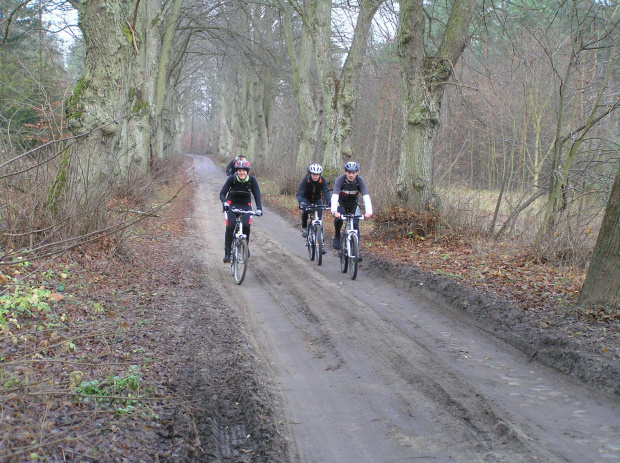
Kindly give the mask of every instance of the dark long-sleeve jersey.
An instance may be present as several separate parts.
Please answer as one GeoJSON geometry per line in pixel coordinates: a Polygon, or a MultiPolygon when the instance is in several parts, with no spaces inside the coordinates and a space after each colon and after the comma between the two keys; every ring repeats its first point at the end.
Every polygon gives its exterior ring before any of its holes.
{"type": "Polygon", "coordinates": [[[330,199],[329,194],[328,182],[321,176],[320,176],[318,181],[314,182],[312,179],[310,174],[307,174],[300,184],[297,191],[296,196],[298,202],[315,202],[323,198],[328,204],[330,199]]]}
{"type": "Polygon", "coordinates": [[[256,202],[256,209],[262,209],[260,189],[257,181],[255,177],[248,174],[247,181],[242,181],[235,175],[231,175],[226,181],[220,192],[220,200],[223,202],[228,201],[234,205],[242,205],[246,206],[251,204],[251,196],[253,195],[256,202]]]}

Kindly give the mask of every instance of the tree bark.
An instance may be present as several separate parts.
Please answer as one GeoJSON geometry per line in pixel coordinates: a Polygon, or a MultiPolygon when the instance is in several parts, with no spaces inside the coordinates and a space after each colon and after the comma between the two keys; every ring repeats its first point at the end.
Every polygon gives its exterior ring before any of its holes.
{"type": "Polygon", "coordinates": [[[67,103],[66,108],[69,129],[76,135],[96,130],[93,134],[79,140],[74,151],[82,154],[71,159],[73,174],[71,181],[83,195],[79,202],[88,203],[92,197],[96,202],[109,186],[116,183],[130,171],[132,165],[142,166],[148,159],[145,152],[136,152],[135,131],[133,125],[147,118],[143,113],[134,114],[133,105],[141,96],[134,82],[137,65],[137,51],[134,44],[135,29],[132,23],[127,24],[127,18],[134,18],[135,3],[127,1],[111,2],[71,2],[78,10],[80,19],[79,24],[82,31],[87,51],[84,72],[67,103]]]}
{"type": "Polygon", "coordinates": [[[283,5],[284,13],[284,25],[287,48],[291,64],[292,86],[299,110],[300,118],[299,148],[296,163],[297,170],[305,170],[313,160],[319,138],[319,116],[320,98],[316,97],[312,89],[312,63],[315,62],[312,34],[309,29],[310,20],[313,16],[316,8],[316,2],[312,1],[304,3],[304,10],[300,12],[302,19],[301,35],[299,39],[299,46],[295,48],[292,24],[292,14],[290,6],[283,5]]]}
{"type": "Polygon", "coordinates": [[[441,104],[446,83],[453,74],[453,67],[458,60],[469,38],[468,31],[475,4],[475,0],[456,0],[453,5],[443,38],[436,55],[432,57],[425,54],[424,29],[425,20],[422,0],[404,0],[400,2],[399,21],[397,37],[402,79],[405,92],[404,110],[405,114],[401,145],[401,154],[396,191],[399,198],[406,203],[407,207],[419,212],[439,209],[440,205],[434,190],[434,153],[433,140],[439,124],[441,104]]]}
{"type": "Polygon", "coordinates": [[[103,204],[109,187],[126,181],[133,172],[145,173],[150,166],[152,154],[161,159],[169,154],[170,140],[174,125],[179,122],[172,119],[177,115],[170,106],[175,101],[175,84],[171,81],[174,49],[173,44],[182,0],[174,0],[165,4],[136,0],[104,0],[97,2],[72,1],[70,2],[77,10],[87,52],[83,74],[67,102],[65,109],[69,128],[74,135],[89,134],[78,141],[72,150],[75,154],[68,164],[71,170],[70,184],[79,201],[84,204],[92,200],[103,204]]]}
{"type": "Polygon", "coordinates": [[[153,127],[150,147],[155,159],[163,159],[172,154],[170,149],[171,143],[175,136],[174,125],[176,121],[174,92],[170,92],[175,53],[174,44],[177,26],[181,13],[182,0],[174,0],[165,4],[157,19],[163,28],[162,34],[156,34],[156,38],[160,43],[160,47],[152,47],[159,50],[157,59],[156,76],[154,91],[154,100],[151,111],[151,118],[153,122],[153,127]]]}
{"type": "Polygon", "coordinates": [[[580,294],[578,305],[589,306],[599,305],[617,307],[620,302],[620,168],[616,176],[608,202],[589,268],[588,273],[580,294]]]}
{"type": "MultiPolygon", "coordinates": [[[[323,138],[325,142],[323,160],[325,167],[341,171],[343,164],[354,156],[351,144],[351,137],[353,118],[358,95],[357,88],[359,75],[362,69],[365,56],[373,18],[383,1],[363,0],[360,5],[360,10],[358,14],[351,46],[349,50],[338,81],[324,89],[333,92],[328,100],[324,99],[325,127],[326,132],[323,138]]],[[[323,50],[321,54],[325,55],[327,50],[323,50]]],[[[335,75],[332,70],[331,75],[335,75]]]]}

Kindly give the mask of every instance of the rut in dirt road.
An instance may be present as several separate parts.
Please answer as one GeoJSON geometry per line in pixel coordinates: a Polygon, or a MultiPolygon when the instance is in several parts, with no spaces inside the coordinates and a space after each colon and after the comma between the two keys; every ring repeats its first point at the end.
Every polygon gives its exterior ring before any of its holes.
{"type": "Polygon", "coordinates": [[[209,269],[209,278],[230,301],[230,310],[236,310],[249,347],[262,366],[280,432],[287,442],[287,461],[321,462],[480,461],[595,461],[620,458],[620,415],[617,400],[593,396],[593,391],[572,383],[558,373],[529,362],[526,356],[489,335],[458,320],[438,304],[414,296],[405,285],[394,286],[387,278],[372,277],[366,270],[369,260],[365,260],[355,282],[342,273],[334,252],[327,253],[321,267],[309,261],[298,229],[268,210],[263,218],[252,221],[252,254],[245,282],[240,287],[233,284],[228,266],[221,264],[224,231],[217,194],[226,177],[209,158],[194,157],[195,174],[199,185],[196,201],[197,230],[206,240],[204,258],[209,269]]]}

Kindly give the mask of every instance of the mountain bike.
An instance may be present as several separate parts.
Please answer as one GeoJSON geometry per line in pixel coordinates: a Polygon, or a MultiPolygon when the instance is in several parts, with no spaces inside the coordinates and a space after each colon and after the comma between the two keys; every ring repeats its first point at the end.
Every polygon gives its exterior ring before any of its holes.
{"type": "Polygon", "coordinates": [[[312,218],[309,225],[305,244],[308,249],[309,260],[312,261],[316,258],[319,267],[322,263],[324,240],[323,222],[319,215],[319,210],[324,210],[329,209],[330,206],[314,204],[305,206],[304,210],[312,213],[312,218]]]}
{"type": "Polygon", "coordinates": [[[364,215],[350,214],[341,214],[341,218],[345,224],[341,233],[341,239],[340,248],[338,252],[340,259],[342,273],[346,273],[348,271],[352,280],[356,279],[359,260],[359,233],[354,227],[354,219],[364,220],[364,215]]]}
{"type": "Polygon", "coordinates": [[[256,211],[248,211],[235,208],[231,208],[230,211],[237,214],[230,254],[231,260],[231,274],[234,278],[235,283],[239,285],[243,282],[247,269],[247,262],[249,258],[249,252],[247,236],[244,232],[243,227],[242,215],[257,215],[256,211]]]}

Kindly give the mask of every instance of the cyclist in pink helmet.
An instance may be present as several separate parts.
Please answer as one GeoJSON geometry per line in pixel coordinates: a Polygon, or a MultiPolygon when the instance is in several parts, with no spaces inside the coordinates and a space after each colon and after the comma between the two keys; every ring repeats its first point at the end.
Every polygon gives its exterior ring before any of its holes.
{"type": "MultiPolygon", "coordinates": [[[[235,173],[228,177],[220,192],[220,196],[225,214],[226,225],[225,238],[225,248],[224,263],[230,263],[230,249],[233,239],[236,218],[236,214],[229,210],[235,208],[243,210],[252,210],[251,200],[253,195],[256,202],[256,214],[262,216],[262,208],[260,190],[258,183],[255,177],[249,175],[250,166],[250,162],[244,159],[235,161],[234,165],[235,173]]],[[[244,213],[242,216],[244,228],[249,243],[250,239],[251,217],[244,213]]]]}

